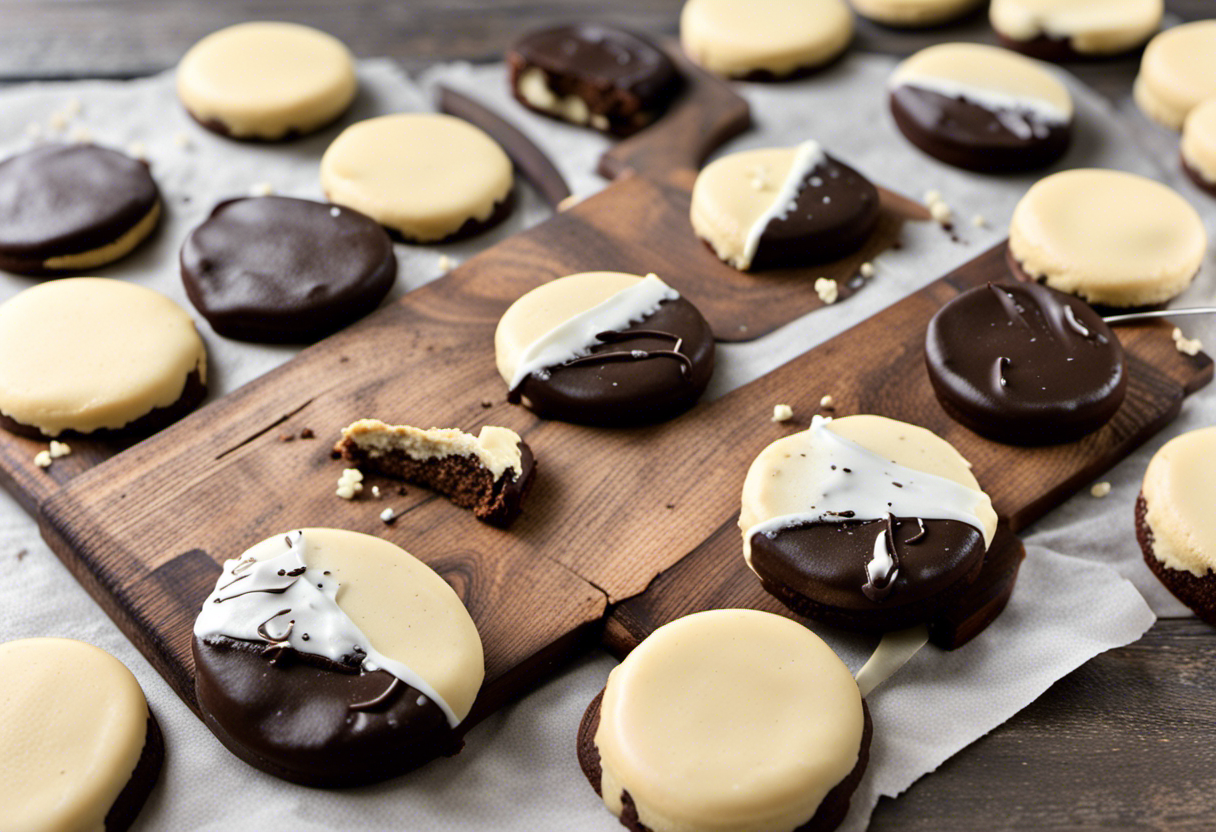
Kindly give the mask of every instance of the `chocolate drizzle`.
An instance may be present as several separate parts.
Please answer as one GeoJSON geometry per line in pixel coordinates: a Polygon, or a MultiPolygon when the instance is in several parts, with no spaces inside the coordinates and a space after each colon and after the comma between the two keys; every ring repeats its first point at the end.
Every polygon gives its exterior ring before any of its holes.
{"type": "MultiPolygon", "coordinates": [[[[871,601],[882,602],[894,587],[894,581],[899,573],[899,558],[894,539],[893,532],[895,525],[895,517],[888,513],[883,530],[876,539],[873,553],[866,565],[867,582],[862,586],[862,591],[871,601]],[[880,564],[880,552],[885,551],[887,564],[880,564]]],[[[923,534],[923,522],[921,528],[923,534]]]]}
{"type": "Polygon", "coordinates": [[[393,677],[387,688],[382,692],[369,700],[348,704],[348,710],[356,712],[376,712],[383,711],[391,701],[407,687],[400,679],[393,677]]]}
{"type": "MultiPolygon", "coordinates": [[[[609,331],[598,333],[595,338],[603,343],[616,343],[640,337],[674,340],[674,346],[668,350],[644,350],[638,349],[623,351],[593,353],[575,358],[563,363],[563,367],[624,361],[638,361],[661,357],[673,358],[679,361],[681,375],[686,377],[692,368],[692,359],[682,352],[683,339],[675,334],[654,330],[631,330],[627,331],[609,331]]],[[[518,395],[515,390],[510,392],[516,395],[518,401],[518,395]]]]}

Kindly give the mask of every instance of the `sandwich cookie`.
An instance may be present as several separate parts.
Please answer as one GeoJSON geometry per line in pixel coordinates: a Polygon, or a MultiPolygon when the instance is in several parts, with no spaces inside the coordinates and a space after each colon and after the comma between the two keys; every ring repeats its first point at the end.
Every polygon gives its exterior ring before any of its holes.
{"type": "Polygon", "coordinates": [[[817,142],[807,141],[795,147],[745,151],[722,157],[703,169],[694,183],[690,215],[693,230],[723,261],[742,271],[811,265],[837,259],[862,248],[879,219],[879,195],[874,185],[857,171],[825,153],[817,142]]]}
{"type": "Polygon", "coordinates": [[[177,94],[186,109],[202,126],[233,139],[272,141],[290,139],[316,131],[339,118],[355,98],[357,83],[352,57],[344,44],[326,33],[299,24],[280,22],[253,22],[234,25],[210,34],[192,47],[180,61],[177,72],[177,94]]]}
{"type": "Polygon", "coordinates": [[[588,707],[578,731],[578,758],[584,772],[609,809],[631,832],[676,832],[711,829],[721,832],[829,832],[841,823],[868,762],[872,726],[865,703],[847,667],[819,637],[794,621],[769,613],[741,608],[695,613],[660,627],[636,648],[610,675],[604,690],[588,707]]]}
{"type": "Polygon", "coordinates": [[[514,180],[511,161],[501,147],[483,131],[460,119],[448,115],[415,113],[381,116],[349,126],[327,149],[321,161],[320,181],[329,201],[366,214],[408,243],[447,242],[477,234],[497,224],[510,213],[514,180]]]}
{"type": "Polygon", "coordinates": [[[1146,564],[1167,589],[1209,624],[1216,626],[1216,526],[1212,521],[1212,508],[1216,500],[1216,426],[1185,433],[1164,445],[1149,462],[1135,510],[1136,533],[1146,564]]]}
{"type": "Polygon", "coordinates": [[[147,164],[111,150],[92,145],[47,144],[19,154],[0,163],[0,268],[26,275],[57,275],[100,267],[123,258],[152,233],[161,215],[160,195],[147,164]]]}
{"type": "Polygon", "coordinates": [[[232,200],[220,203],[184,243],[180,256],[181,276],[189,299],[219,334],[240,340],[260,342],[312,342],[348,325],[377,308],[396,280],[397,264],[390,237],[380,225],[355,210],[307,200],[270,196],[232,200]]]}
{"type": "Polygon", "coordinates": [[[849,0],[856,13],[877,23],[894,28],[920,28],[941,25],[957,19],[974,10],[981,4],[982,0],[849,0]]]}
{"type": "Polygon", "coordinates": [[[1158,123],[1176,130],[1181,129],[1188,114],[1203,101],[1216,96],[1216,20],[1204,20],[1171,28],[1155,36],[1145,50],[1133,89],[1134,99],[1144,114],[1158,123]]]}
{"type": "Polygon", "coordinates": [[[508,401],[524,404],[541,417],[584,424],[619,427],[662,422],[692,407],[709,383],[714,363],[713,332],[696,307],[653,274],[645,277],[613,272],[589,272],[558,278],[527,293],[510,306],[500,320],[495,335],[496,366],[509,388],[508,401]]]}
{"type": "Polygon", "coordinates": [[[926,429],[882,417],[863,414],[830,421],[817,416],[809,429],[771,443],[754,461],[744,482],[740,519],[745,559],[767,590],[796,613],[840,628],[876,632],[899,630],[931,621],[949,608],[979,576],[998,522],[989,497],[981,490],[965,459],[947,442],[926,429]]]}
{"type": "Polygon", "coordinates": [[[27,832],[122,832],[132,826],[159,776],[164,757],[163,738],[137,680],[123,664],[103,650],[80,641],[58,638],[31,638],[0,644],[0,828],[27,832]]]}
{"type": "Polygon", "coordinates": [[[1216,95],[1190,111],[1184,124],[1181,143],[1181,157],[1184,170],[1196,185],[1211,195],[1216,196],[1216,95]]]}
{"type": "Polygon", "coordinates": [[[1096,312],[1085,302],[1035,283],[993,284],[968,290],[942,307],[929,322],[925,345],[926,366],[934,390],[946,414],[976,433],[1006,443],[1025,445],[1052,444],[1073,441],[1102,427],[1118,410],[1126,394],[1127,374],[1124,353],[1118,338],[1096,312]]]}
{"type": "Polygon", "coordinates": [[[956,43],[933,46],[914,55],[897,67],[890,80],[890,106],[896,124],[907,139],[927,154],[957,167],[984,172],[1017,171],[1045,167],[1063,156],[1072,138],[1073,103],[1065,86],[1037,62],[995,47],[956,43]]]}
{"type": "Polygon", "coordinates": [[[515,43],[507,55],[512,90],[517,100],[536,112],[619,136],[627,136],[652,123],[663,112],[683,83],[671,59],[649,40],[620,28],[583,22],[530,33],[515,43]]]}
{"type": "Polygon", "coordinates": [[[352,786],[391,778],[463,747],[462,729],[484,677],[483,651],[477,629],[459,597],[439,575],[401,548],[380,538],[344,530],[313,528],[275,535],[226,563],[215,590],[205,601],[194,626],[193,651],[198,701],[206,724],[227,748],[249,764],[289,781],[320,787],[352,786]]]}
{"type": "Polygon", "coordinates": [[[35,438],[56,437],[67,431],[84,434],[122,430],[126,434],[146,434],[166,426],[192,410],[205,397],[206,351],[189,315],[168,298],[142,286],[101,278],[71,278],[45,283],[27,289],[0,306],[0,425],[11,432],[35,438]]]}
{"type": "Polygon", "coordinates": [[[992,0],[989,10],[991,23],[1002,45],[1039,59],[1053,61],[1066,61],[1113,56],[1131,51],[1141,46],[1159,30],[1164,10],[1163,0],[992,0]]]}
{"type": "Polygon", "coordinates": [[[1010,227],[1009,262],[1017,278],[1040,282],[1065,293],[1077,295],[1090,303],[1114,307],[1137,307],[1164,303],[1184,291],[1197,274],[1206,252],[1207,238],[1203,223],[1195,209],[1171,188],[1141,176],[1113,170],[1079,169],[1052,174],[1036,183],[1015,207],[1010,227]]]}
{"type": "Polygon", "coordinates": [[[843,53],[854,36],[852,15],[843,0],[686,0],[680,16],[680,38],[685,53],[695,62],[710,72],[727,77],[758,81],[783,80],[799,76],[831,62],[843,53]]]}

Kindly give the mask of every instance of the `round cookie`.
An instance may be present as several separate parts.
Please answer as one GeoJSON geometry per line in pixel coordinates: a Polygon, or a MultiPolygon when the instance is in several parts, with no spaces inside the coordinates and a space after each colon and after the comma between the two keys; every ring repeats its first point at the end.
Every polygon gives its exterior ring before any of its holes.
{"type": "Polygon", "coordinates": [[[1067,61],[1117,55],[1139,48],[1155,34],[1160,26],[1164,10],[1163,0],[992,0],[989,11],[991,23],[1002,45],[1042,60],[1067,61]]]}
{"type": "Polygon", "coordinates": [[[795,147],[745,151],[722,157],[701,170],[694,185],[689,215],[694,232],[724,261],[742,271],[804,266],[833,260],[862,248],[879,219],[878,189],[861,174],[825,153],[817,142],[807,141],[795,147]]]}
{"type": "Polygon", "coordinates": [[[669,56],[648,40],[626,30],[594,23],[578,23],[532,32],[515,43],[507,55],[512,93],[526,107],[542,114],[624,137],[654,122],[681,87],[681,78],[669,56]]]}
{"type": "Polygon", "coordinates": [[[1212,507],[1216,502],[1216,426],[1187,432],[1165,444],[1150,461],[1135,509],[1136,532],[1147,566],[1175,596],[1209,624],[1216,625],[1216,526],[1212,522],[1212,507]]]}
{"type": "Polygon", "coordinates": [[[192,410],[205,396],[206,351],[189,315],[170,299],[142,286],[101,278],[69,278],[33,286],[0,305],[0,426],[26,437],[56,437],[66,431],[85,434],[108,430],[138,435],[160,429],[192,410]]]}
{"type": "Polygon", "coordinates": [[[1135,101],[1145,115],[1163,125],[1175,129],[1180,129],[1190,111],[1208,98],[1216,96],[1216,20],[1204,20],[1174,27],[1156,35],[1145,50],[1133,90],[1135,101]]]}
{"type": "Polygon", "coordinates": [[[989,497],[980,489],[965,459],[947,442],[926,429],[878,416],[863,415],[831,420],[816,416],[808,430],[779,439],[763,450],[750,467],[743,487],[740,518],[745,559],[767,590],[796,613],[837,627],[872,632],[894,631],[934,620],[979,576],[998,521],[989,497]]]}
{"type": "Polygon", "coordinates": [[[249,22],[222,29],[203,38],[186,53],[177,69],[177,95],[191,116],[206,128],[234,139],[272,141],[290,139],[313,132],[338,119],[355,98],[357,83],[352,57],[344,44],[328,34],[303,25],[281,22],[249,22]]]}
{"type": "Polygon", "coordinates": [[[795,77],[831,62],[843,53],[853,38],[853,17],[843,0],[686,0],[680,16],[680,38],[685,53],[695,62],[710,72],[727,77],[761,81],[782,80],[795,77]]]}
{"type": "Polygon", "coordinates": [[[1072,138],[1073,104],[1066,87],[1042,66],[1029,59],[995,47],[976,44],[953,43],[932,46],[908,58],[894,72],[889,83],[891,112],[897,125],[907,139],[929,155],[960,168],[985,172],[1019,171],[1045,167],[1063,156],[1072,138]]]}
{"type": "Polygon", "coordinates": [[[695,307],[655,275],[643,277],[615,272],[587,272],[564,277],[542,285],[517,299],[503,315],[494,334],[497,369],[509,388],[508,401],[524,403],[539,416],[576,423],[618,427],[662,422],[692,407],[709,383],[714,363],[713,332],[695,307]]]}
{"type": "Polygon", "coordinates": [[[0,164],[0,268],[26,275],[53,275],[97,268],[127,255],[155,229],[161,213],[160,194],[146,163],[98,146],[47,144],[11,157],[0,164]]]}
{"type": "Polygon", "coordinates": [[[940,403],[950,416],[976,433],[1003,442],[1022,445],[1052,444],[1073,441],[1101,427],[1117,412],[1126,394],[1127,376],[1123,349],[1117,337],[1095,311],[1081,300],[1034,283],[992,284],[971,289],[947,303],[932,317],[926,333],[925,354],[929,377],[940,403]]]}
{"type": "Polygon", "coordinates": [[[877,23],[895,28],[920,28],[941,25],[957,19],[976,9],[984,0],[848,0],[856,13],[877,23]]]}
{"type": "Polygon", "coordinates": [[[872,727],[866,705],[847,667],[820,638],[800,624],[772,613],[730,608],[692,614],[658,628],[613,670],[603,691],[588,707],[578,733],[578,756],[583,771],[608,808],[631,832],[666,832],[710,828],[723,832],[763,829],[775,832],[829,832],[841,823],[868,761],[872,727]]]}
{"type": "Polygon", "coordinates": [[[362,212],[410,243],[446,242],[480,233],[504,219],[510,212],[514,181],[511,161],[501,147],[483,131],[458,118],[440,114],[397,114],[370,119],[350,126],[328,147],[321,161],[321,183],[329,201],[362,212]]]}
{"type": "Polygon", "coordinates": [[[79,641],[59,638],[31,638],[0,644],[0,827],[27,832],[122,832],[133,824],[159,776],[164,756],[163,738],[137,680],[123,664],[101,649],[79,641]]]}
{"type": "Polygon", "coordinates": [[[354,210],[307,200],[271,196],[230,200],[220,203],[183,243],[180,260],[183,284],[192,303],[220,335],[241,340],[264,342],[311,342],[346,326],[375,309],[396,281],[397,263],[389,236],[379,224],[354,210]]]}
{"type": "Polygon", "coordinates": [[[229,750],[253,766],[290,781],[318,787],[348,786],[379,781],[406,772],[436,757],[459,752],[464,725],[484,677],[483,649],[476,627],[457,594],[437,573],[397,546],[378,537],[337,529],[310,528],[273,536],[224,564],[224,571],[195,622],[193,645],[198,701],[206,724],[229,750]]]}
{"type": "Polygon", "coordinates": [[[1216,95],[1191,110],[1184,124],[1181,142],[1181,157],[1184,170],[1196,185],[1211,195],[1216,196],[1216,95]]]}
{"type": "Polygon", "coordinates": [[[1161,304],[1182,293],[1196,276],[1206,251],[1207,239],[1203,223],[1194,208],[1168,186],[1131,173],[1099,169],[1075,169],[1054,174],[1037,182],[1015,207],[1010,226],[1009,260],[1016,276],[1042,283],[1095,304],[1113,307],[1132,307],[1161,304]]]}

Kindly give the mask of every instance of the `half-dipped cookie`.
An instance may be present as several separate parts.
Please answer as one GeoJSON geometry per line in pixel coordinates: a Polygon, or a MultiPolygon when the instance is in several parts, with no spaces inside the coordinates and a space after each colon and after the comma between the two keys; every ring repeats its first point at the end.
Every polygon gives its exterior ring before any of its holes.
{"type": "Polygon", "coordinates": [[[931,156],[958,167],[985,172],[1019,171],[1048,166],[1066,152],[1072,137],[1073,104],[1066,87],[1045,68],[1034,61],[995,47],[976,44],[955,43],[932,46],[903,61],[890,79],[890,105],[895,122],[906,138],[931,156]]]}
{"type": "Polygon", "coordinates": [[[155,229],[161,213],[160,195],[147,164],[118,152],[89,144],[67,145],[47,144],[0,161],[0,268],[27,275],[54,275],[98,268],[126,256],[155,229]]]}
{"type": "Polygon", "coordinates": [[[669,56],[648,40],[624,29],[595,23],[577,23],[531,32],[516,42],[507,55],[512,93],[523,104],[536,112],[619,136],[628,136],[657,119],[680,88],[682,80],[669,56]]]}
{"type": "Polygon", "coordinates": [[[359,122],[346,129],[327,149],[321,161],[320,182],[330,202],[352,208],[374,219],[407,243],[447,242],[477,234],[497,224],[510,213],[514,181],[512,163],[501,147],[483,131],[464,120],[441,114],[411,113],[383,116],[359,122]]]}
{"type": "Polygon", "coordinates": [[[1106,57],[1122,54],[1140,47],[1154,35],[1160,26],[1164,10],[1163,0],[992,0],[989,10],[991,23],[1002,45],[1039,59],[1053,61],[1068,61],[1106,57]]]}
{"type": "Polygon", "coordinates": [[[870,414],[831,420],[816,416],[809,429],[780,439],[765,448],[751,465],[743,487],[740,520],[745,558],[766,589],[797,614],[847,629],[877,632],[896,630],[931,621],[948,609],[979,576],[998,521],[988,496],[979,487],[966,460],[949,443],[924,428],[870,414]]]}
{"type": "Polygon", "coordinates": [[[103,278],[68,278],[33,286],[0,305],[0,427],[30,437],[56,437],[65,432],[84,433],[119,431],[133,435],[156,431],[191,411],[205,395],[207,353],[189,315],[169,298],[141,286],[103,278]]]}
{"type": "Polygon", "coordinates": [[[1181,156],[1183,169],[1196,185],[1211,195],[1216,196],[1216,94],[1213,97],[1191,110],[1184,124],[1181,142],[1181,156]]]}
{"type": "Polygon", "coordinates": [[[58,638],[31,638],[0,644],[0,829],[29,832],[122,832],[132,825],[159,777],[164,757],[163,737],[137,680],[123,664],[103,650],[80,641],[58,638]]]}
{"type": "Polygon", "coordinates": [[[613,272],[588,272],[560,278],[532,290],[513,303],[500,319],[495,335],[496,366],[509,388],[508,401],[522,402],[541,417],[579,423],[617,427],[662,422],[692,407],[709,383],[714,364],[713,332],[696,307],[655,275],[645,277],[613,272]]]}
{"type": "Polygon", "coordinates": [[[1001,442],[1030,445],[1070,442],[1102,427],[1118,410],[1126,394],[1127,374],[1122,346],[1106,322],[1085,302],[1035,283],[993,284],[968,290],[942,307],[929,322],[924,350],[929,377],[941,406],[951,417],[975,432],[1001,442]]]}
{"type": "Polygon", "coordinates": [[[1164,303],[1184,291],[1197,274],[1207,249],[1207,234],[1197,211],[1173,189],[1142,176],[1114,170],[1076,169],[1053,174],[1037,182],[1015,207],[1010,226],[1008,255],[1011,268],[1019,279],[1041,282],[1060,291],[1078,296],[1091,303],[1114,307],[1135,307],[1164,303]]]}
{"type": "Polygon", "coordinates": [[[879,219],[879,195],[874,185],[857,171],[827,154],[817,142],[807,141],[795,147],[753,150],[734,153],[714,161],[700,172],[693,187],[690,218],[695,233],[725,262],[743,271],[810,265],[834,260],[862,248],[879,219]]]}
{"type": "Polygon", "coordinates": [[[695,613],[660,627],[630,653],[610,675],[604,691],[590,703],[578,731],[578,758],[585,775],[609,809],[630,832],[678,832],[711,829],[721,832],[829,832],[841,823],[868,762],[872,727],[868,711],[850,671],[819,637],[794,621],[769,613],[740,608],[695,613]]]}
{"type": "Polygon", "coordinates": [[[398,268],[390,237],[380,225],[353,209],[300,199],[271,196],[230,200],[220,203],[184,242],[180,257],[182,280],[190,300],[218,334],[241,340],[263,342],[311,342],[340,329],[375,309],[394,284],[398,268]]]}
{"type": "Polygon", "coordinates": [[[1134,100],[1145,115],[1158,123],[1176,130],[1181,129],[1189,112],[1205,100],[1216,96],[1216,20],[1201,20],[1169,28],[1154,37],[1145,50],[1133,89],[1134,100]]]}
{"type": "Polygon", "coordinates": [[[349,462],[364,470],[372,471],[431,489],[445,495],[458,506],[472,510],[478,520],[501,527],[508,527],[520,513],[535,475],[535,461],[530,447],[510,428],[485,425],[476,436],[454,428],[425,430],[405,425],[392,426],[376,419],[362,419],[345,428],[334,450],[349,462]]]}
{"type": "Polygon", "coordinates": [[[476,627],[457,594],[438,574],[396,545],[377,537],[338,529],[310,528],[273,536],[225,563],[222,575],[195,622],[193,645],[197,696],[206,724],[228,749],[248,763],[281,778],[306,785],[332,787],[369,783],[399,775],[438,756],[456,754],[462,746],[463,727],[484,676],[483,650],[476,627]]]}

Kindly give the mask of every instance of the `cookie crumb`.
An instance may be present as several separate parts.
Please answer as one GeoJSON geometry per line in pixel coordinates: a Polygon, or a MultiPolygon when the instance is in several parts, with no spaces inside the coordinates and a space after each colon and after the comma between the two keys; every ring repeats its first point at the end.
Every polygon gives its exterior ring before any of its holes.
{"type": "Polygon", "coordinates": [[[940,191],[932,189],[925,192],[924,197],[924,201],[927,206],[942,201],[942,195],[940,191]]]}
{"type": "Polygon", "coordinates": [[[192,145],[192,140],[188,133],[184,131],[179,131],[174,135],[173,142],[178,148],[185,149],[189,149],[192,145]]]}
{"type": "Polygon", "coordinates": [[[1090,491],[1092,496],[1095,498],[1104,498],[1111,492],[1112,488],[1111,483],[1106,481],[1094,484],[1090,491]]]}
{"type": "Polygon", "coordinates": [[[826,410],[830,410],[834,409],[834,399],[832,395],[828,394],[822,397],[819,404],[820,408],[826,410]]]}
{"type": "Polygon", "coordinates": [[[313,430],[306,427],[301,430],[299,434],[299,438],[304,439],[310,439],[315,438],[315,434],[313,430]]]}
{"type": "Polygon", "coordinates": [[[252,197],[263,197],[272,195],[276,192],[274,186],[268,182],[259,182],[252,185],[249,192],[252,197]]]}
{"type": "Polygon", "coordinates": [[[480,403],[482,408],[486,408],[487,409],[493,407],[493,402],[489,400],[482,400],[480,403]]]}
{"type": "Polygon", "coordinates": [[[81,113],[83,108],[82,103],[79,98],[72,98],[67,101],[63,107],[61,112],[69,119],[77,117],[81,113]]]}
{"type": "Polygon", "coordinates": [[[771,182],[769,174],[769,167],[762,165],[750,171],[751,185],[754,190],[759,191],[764,191],[771,188],[771,182]]]}
{"type": "Polygon", "coordinates": [[[1189,339],[1184,336],[1180,328],[1175,327],[1172,334],[1176,349],[1181,353],[1191,356],[1197,355],[1202,349],[1202,342],[1198,339],[1189,339]]]}
{"type": "Polygon", "coordinates": [[[387,525],[391,525],[395,520],[397,516],[394,510],[390,507],[383,510],[378,517],[387,525]]]}
{"type": "Polygon", "coordinates": [[[91,131],[82,126],[76,126],[69,132],[68,139],[73,142],[80,144],[86,144],[91,142],[93,137],[91,131]]]}
{"type": "Polygon", "coordinates": [[[337,218],[341,216],[341,209],[336,206],[330,208],[330,213],[331,217],[337,218]]]}
{"type": "Polygon", "coordinates": [[[362,472],[355,468],[348,468],[343,470],[337,484],[336,495],[342,499],[353,500],[355,496],[363,490],[362,482],[364,478],[362,472]]]}
{"type": "Polygon", "coordinates": [[[447,272],[454,268],[455,263],[449,255],[445,254],[441,254],[439,258],[438,265],[441,271],[447,272]]]}
{"type": "Polygon", "coordinates": [[[667,503],[665,507],[665,508],[669,510],[673,510],[675,508],[675,504],[673,503],[667,503]]]}
{"type": "Polygon", "coordinates": [[[287,433],[283,433],[278,436],[280,442],[292,442],[296,438],[294,434],[287,433]]]}
{"type": "Polygon", "coordinates": [[[942,201],[932,203],[929,207],[931,216],[934,220],[944,227],[948,227],[952,224],[953,216],[953,212],[949,205],[942,201]]]}
{"type": "Polygon", "coordinates": [[[16,559],[19,563],[21,561],[29,554],[27,549],[20,549],[16,554],[16,559]]]}
{"type": "Polygon", "coordinates": [[[72,454],[72,449],[68,444],[51,439],[49,446],[49,453],[52,459],[60,458],[72,454]]]}
{"type": "Polygon", "coordinates": [[[977,214],[972,219],[972,226],[979,229],[988,228],[988,223],[986,219],[983,215],[977,214]]]}
{"type": "Polygon", "coordinates": [[[145,143],[141,141],[133,141],[126,146],[127,154],[133,158],[142,161],[147,161],[148,158],[147,147],[145,143]]]}
{"type": "Polygon", "coordinates": [[[378,500],[381,496],[381,492],[379,486],[374,485],[371,490],[372,496],[378,500]]]}
{"type": "Polygon", "coordinates": [[[34,458],[33,461],[36,466],[45,469],[50,467],[52,463],[52,457],[49,450],[42,450],[37,453],[34,458]]]}
{"type": "Polygon", "coordinates": [[[868,279],[873,277],[877,271],[871,262],[865,262],[860,265],[859,272],[862,277],[868,279]]]}
{"type": "Polygon", "coordinates": [[[788,404],[779,404],[774,406],[771,420],[774,422],[786,422],[793,418],[793,410],[788,404]]]}
{"type": "Polygon", "coordinates": [[[68,116],[62,112],[57,111],[51,114],[48,120],[48,125],[51,131],[60,132],[65,130],[69,122],[68,116]]]}
{"type": "Polygon", "coordinates": [[[823,303],[830,305],[835,303],[839,297],[839,289],[836,280],[820,277],[814,282],[814,289],[817,294],[823,303]]]}

